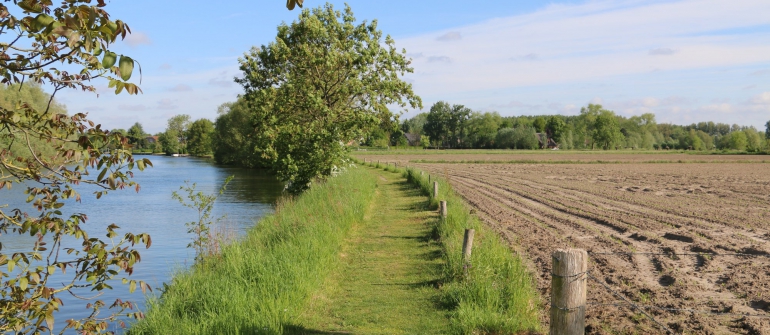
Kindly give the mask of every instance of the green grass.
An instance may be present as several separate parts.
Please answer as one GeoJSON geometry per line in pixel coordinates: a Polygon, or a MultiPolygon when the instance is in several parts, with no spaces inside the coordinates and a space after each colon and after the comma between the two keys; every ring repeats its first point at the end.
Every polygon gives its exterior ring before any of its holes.
{"type": "MultiPolygon", "coordinates": [[[[442,245],[442,255],[444,259],[443,282],[441,289],[441,303],[451,311],[451,324],[453,333],[462,334],[511,334],[539,332],[541,327],[539,320],[541,309],[533,278],[521,261],[511,250],[497,233],[483,225],[476,217],[471,214],[461,197],[454,192],[444,178],[433,176],[423,175],[417,170],[396,168],[387,165],[384,170],[399,172],[411,183],[419,188],[426,195],[430,195],[431,208],[436,208],[439,200],[447,200],[448,214],[446,220],[437,220],[434,229],[434,235],[442,245]],[[475,229],[474,246],[467,278],[464,273],[465,267],[461,253],[464,232],[466,228],[475,229]],[[432,197],[433,181],[439,182],[439,193],[437,197],[432,197]]],[[[380,164],[373,165],[382,169],[380,164]]]]}
{"type": "Polygon", "coordinates": [[[275,214],[264,219],[240,241],[224,248],[221,254],[197,264],[190,270],[177,273],[160,298],[150,298],[146,318],[133,325],[129,334],[281,334],[296,327],[296,321],[312,294],[317,291],[339,260],[339,252],[353,225],[363,219],[376,190],[376,178],[364,169],[350,169],[349,173],[312,188],[300,197],[279,205],[275,214]]]}
{"type": "Polygon", "coordinates": [[[342,264],[323,285],[323,289],[315,294],[310,305],[300,322],[305,334],[342,332],[356,334],[446,334],[450,330],[447,310],[438,305],[441,292],[436,288],[442,278],[443,261],[440,245],[431,239],[431,229],[437,218],[436,212],[428,210],[428,200],[399,174],[373,170],[378,176],[378,191],[370,212],[362,223],[356,225],[341,252],[342,264]]]}

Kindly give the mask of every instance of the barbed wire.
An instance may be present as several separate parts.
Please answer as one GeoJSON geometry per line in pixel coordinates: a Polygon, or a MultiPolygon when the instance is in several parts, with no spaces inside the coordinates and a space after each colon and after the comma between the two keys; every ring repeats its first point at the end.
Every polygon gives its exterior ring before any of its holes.
{"type": "Polygon", "coordinates": [[[687,253],[665,252],[588,252],[589,255],[635,255],[658,256],[710,256],[708,257],[717,256],[725,256],[758,257],[770,257],[770,254],[737,253],[687,253]]]}
{"type": "Polygon", "coordinates": [[[623,295],[619,293],[614,290],[609,286],[590,274],[590,273],[586,272],[587,277],[593,280],[602,285],[606,289],[613,294],[624,301],[630,306],[636,309],[649,319],[656,324],[661,328],[668,332],[668,334],[676,334],[672,330],[667,327],[657,320],[643,309],[638,306],[631,301],[623,295]]]}
{"type": "MultiPolygon", "coordinates": [[[[749,314],[728,312],[719,312],[704,310],[692,309],[672,308],[649,305],[635,305],[635,307],[646,309],[654,309],[672,312],[686,312],[696,314],[712,315],[723,316],[746,317],[770,318],[770,315],[753,314],[749,314]]],[[[600,302],[592,303],[590,302],[585,304],[588,306],[605,306],[626,307],[631,306],[627,304],[613,303],[598,303],[600,302]]]]}

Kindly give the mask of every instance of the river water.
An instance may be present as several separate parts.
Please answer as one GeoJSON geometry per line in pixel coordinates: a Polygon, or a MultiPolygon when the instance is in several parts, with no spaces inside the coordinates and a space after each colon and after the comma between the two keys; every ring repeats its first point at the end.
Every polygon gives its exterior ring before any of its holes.
{"type": "MultiPolygon", "coordinates": [[[[215,165],[204,159],[157,156],[135,156],[139,158],[150,157],[154,167],[135,173],[135,179],[142,187],[138,193],[131,189],[115,191],[97,200],[88,190],[81,191],[82,201],[69,203],[63,208],[68,212],[86,213],[89,219],[84,226],[90,235],[104,239],[105,227],[112,223],[120,225],[119,236],[126,232],[151,234],[152,246],[148,249],[139,249],[142,260],[135,267],[130,279],[143,280],[155,289],[169,280],[173,271],[188,267],[194,259],[196,253],[186,245],[191,242],[192,235],[187,233],[185,222],[197,221],[197,211],[184,207],[176,200],[172,199],[172,192],[177,191],[184,196],[179,189],[186,180],[197,183],[196,189],[208,193],[217,192],[228,176],[235,176],[228,186],[226,191],[215,203],[212,218],[227,215],[215,229],[222,228],[234,235],[242,235],[262,217],[273,212],[273,204],[280,197],[283,185],[274,178],[259,171],[215,165]]],[[[62,328],[65,319],[86,317],[85,305],[90,302],[65,293],[57,295],[65,304],[56,315],[57,330],[62,328]]],[[[98,298],[109,305],[117,298],[137,303],[140,310],[144,310],[144,297],[138,288],[134,294],[128,294],[128,286],[116,281],[113,290],[107,290],[98,298]]],[[[36,210],[24,202],[26,198],[23,185],[15,185],[12,190],[0,190],[0,205],[9,204],[8,208],[19,208],[33,216],[36,210]]],[[[0,238],[5,254],[30,248],[35,239],[27,236],[7,235],[0,238]]],[[[87,297],[96,293],[79,291],[87,297]]]]}

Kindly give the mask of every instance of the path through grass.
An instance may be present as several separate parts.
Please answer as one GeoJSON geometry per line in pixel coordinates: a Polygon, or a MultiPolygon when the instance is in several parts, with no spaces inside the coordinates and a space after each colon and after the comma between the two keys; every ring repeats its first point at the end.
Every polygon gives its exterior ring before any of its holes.
{"type": "Polygon", "coordinates": [[[437,213],[428,209],[429,201],[399,174],[372,169],[378,176],[378,190],[371,208],[362,223],[355,226],[340,254],[341,264],[325,282],[322,289],[314,295],[307,309],[300,318],[296,333],[309,334],[328,334],[343,333],[366,334],[441,334],[449,332],[448,312],[437,305],[440,295],[437,286],[441,277],[442,261],[440,245],[429,237],[437,213]]]}

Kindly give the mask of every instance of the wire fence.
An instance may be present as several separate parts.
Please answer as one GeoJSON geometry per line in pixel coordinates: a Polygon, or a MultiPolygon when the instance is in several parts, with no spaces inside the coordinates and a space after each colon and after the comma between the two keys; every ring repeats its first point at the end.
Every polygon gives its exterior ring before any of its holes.
{"type": "MultiPolygon", "coordinates": [[[[741,313],[689,308],[678,308],[659,306],[638,304],[631,300],[621,293],[611,287],[602,280],[592,275],[590,271],[586,271],[575,275],[565,276],[557,276],[552,274],[553,277],[565,278],[577,278],[574,280],[590,279],[596,282],[614,296],[623,302],[621,303],[589,302],[578,308],[609,306],[632,309],[637,311],[643,315],[660,328],[670,334],[676,334],[674,331],[658,320],[647,311],[651,310],[655,310],[667,312],[686,313],[716,316],[729,316],[739,318],[755,318],[770,319],[770,314],[757,314],[741,313]]],[[[631,256],[629,255],[682,257],[687,256],[716,257],[724,256],[737,257],[757,257],[770,258],[770,254],[758,252],[754,253],[728,253],[694,252],[681,253],[673,252],[588,252],[588,256],[603,256],[614,255],[631,256]]],[[[556,305],[551,307],[559,309],[556,305]]]]}

